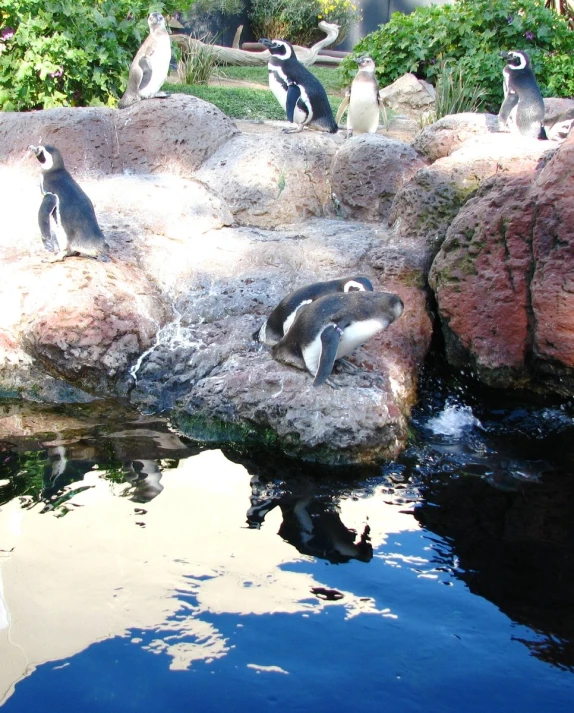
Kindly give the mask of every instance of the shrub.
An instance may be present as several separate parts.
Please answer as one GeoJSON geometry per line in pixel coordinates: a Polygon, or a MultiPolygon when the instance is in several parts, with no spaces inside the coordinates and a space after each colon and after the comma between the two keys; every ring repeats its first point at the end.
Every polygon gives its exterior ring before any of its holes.
{"type": "MultiPolygon", "coordinates": [[[[484,104],[489,111],[498,111],[503,97],[502,84],[502,62],[498,53],[503,50],[520,49],[529,52],[543,95],[574,96],[574,34],[563,17],[544,7],[544,0],[457,0],[454,4],[419,8],[409,15],[394,13],[388,23],[366,37],[354,48],[354,56],[370,54],[376,62],[378,79],[382,85],[387,85],[406,72],[413,72],[418,77],[434,83],[439,73],[441,59],[457,62],[468,86],[476,85],[484,90],[484,104]]],[[[342,64],[342,72],[346,82],[351,81],[356,65],[349,56],[342,64]]]]}
{"type": "MultiPolygon", "coordinates": [[[[113,105],[126,87],[129,64],[147,32],[147,16],[150,10],[149,0],[48,0],[4,0],[0,9],[0,24],[3,28],[0,34],[0,110],[25,110],[47,108],[58,106],[113,105]]],[[[168,12],[176,7],[176,0],[168,0],[151,8],[168,12]]]]}
{"type": "Polygon", "coordinates": [[[295,44],[304,45],[309,45],[321,39],[324,35],[317,27],[319,21],[324,20],[341,26],[338,42],[343,41],[351,25],[358,21],[361,16],[357,6],[350,0],[252,0],[250,15],[253,31],[259,37],[285,39],[295,44]]]}

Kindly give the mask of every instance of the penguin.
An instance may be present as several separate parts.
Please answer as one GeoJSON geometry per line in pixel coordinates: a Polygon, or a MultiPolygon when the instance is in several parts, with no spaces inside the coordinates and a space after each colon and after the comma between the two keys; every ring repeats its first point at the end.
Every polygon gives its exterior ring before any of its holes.
{"type": "Polygon", "coordinates": [[[283,40],[262,38],[258,41],[270,51],[271,57],[268,63],[269,81],[270,88],[278,101],[286,112],[287,118],[296,127],[283,130],[287,133],[298,133],[306,126],[313,123],[331,133],[337,133],[338,127],[333,117],[332,111],[324,88],[318,79],[297,59],[292,45],[288,42],[283,40]]]}
{"type": "Polygon", "coordinates": [[[349,354],[357,347],[370,339],[400,317],[404,309],[403,303],[399,296],[393,293],[360,291],[343,294],[333,294],[324,296],[302,309],[288,332],[271,350],[273,358],[286,364],[302,369],[307,369],[314,377],[313,386],[320,386],[328,380],[334,366],[335,361],[349,354]]]}
{"type": "Polygon", "coordinates": [[[272,346],[281,340],[288,331],[296,317],[299,309],[319,298],[331,293],[341,292],[345,293],[355,291],[373,291],[373,286],[368,278],[361,276],[354,276],[322,282],[313,283],[300,288],[287,295],[279,304],[260,328],[253,334],[253,338],[268,346],[272,346]]]}
{"type": "Polygon", "coordinates": [[[51,146],[37,146],[29,145],[29,150],[33,152],[40,163],[42,172],[41,187],[43,198],[38,214],[38,221],[44,246],[49,252],[56,252],[56,256],[51,261],[58,261],[76,253],[106,261],[108,249],[104,236],[98,224],[92,202],[66,169],[60,150],[51,146]]]}
{"type": "Polygon", "coordinates": [[[347,109],[347,139],[354,134],[376,133],[379,124],[380,112],[379,86],[375,74],[375,64],[371,57],[365,56],[356,59],[359,69],[337,112],[336,119],[337,125],[347,109]]]}
{"type": "Polygon", "coordinates": [[[539,87],[532,69],[530,58],[525,52],[516,50],[507,52],[501,52],[500,56],[508,61],[503,70],[503,85],[505,97],[498,116],[501,129],[507,127],[525,136],[540,139],[548,139],[543,124],[545,109],[543,99],[539,87]]]}
{"type": "Polygon", "coordinates": [[[168,95],[159,91],[167,78],[171,59],[171,44],[164,17],[160,12],[152,12],[148,17],[149,34],[137,52],[130,66],[127,88],[118,105],[120,109],[128,107],[141,100],[156,97],[162,98],[168,95]]]}

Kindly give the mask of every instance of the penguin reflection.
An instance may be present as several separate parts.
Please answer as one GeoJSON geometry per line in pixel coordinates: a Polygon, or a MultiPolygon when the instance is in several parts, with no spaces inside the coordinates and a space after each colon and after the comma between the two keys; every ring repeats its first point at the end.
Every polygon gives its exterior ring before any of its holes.
{"type": "Polygon", "coordinates": [[[353,558],[367,563],[372,559],[373,553],[369,535],[370,529],[367,524],[356,542],[357,532],[345,526],[341,520],[334,503],[322,500],[307,491],[301,494],[291,493],[269,498],[261,487],[258,477],[254,476],[251,481],[252,494],[251,499],[251,506],[247,512],[247,522],[250,528],[259,529],[267,514],[277,506],[281,508],[283,520],[278,532],[281,537],[303,554],[325,559],[334,564],[348,563],[353,558]]]}

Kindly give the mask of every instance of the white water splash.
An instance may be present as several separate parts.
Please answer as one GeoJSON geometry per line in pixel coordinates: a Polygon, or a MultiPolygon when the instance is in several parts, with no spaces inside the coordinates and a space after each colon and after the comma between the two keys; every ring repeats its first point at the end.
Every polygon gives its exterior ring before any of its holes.
{"type": "Polygon", "coordinates": [[[426,425],[434,434],[455,437],[459,437],[463,435],[464,431],[481,426],[480,422],[474,415],[470,406],[464,406],[463,405],[447,405],[440,414],[428,420],[426,425]]]}
{"type": "Polygon", "coordinates": [[[137,374],[145,359],[160,346],[169,350],[184,347],[191,347],[198,348],[202,346],[206,346],[204,341],[193,336],[193,329],[203,322],[202,318],[197,324],[184,327],[181,324],[182,315],[178,312],[175,319],[162,327],[157,331],[154,343],[146,350],[141,354],[133,366],[129,370],[129,374],[137,384],[137,374]]]}

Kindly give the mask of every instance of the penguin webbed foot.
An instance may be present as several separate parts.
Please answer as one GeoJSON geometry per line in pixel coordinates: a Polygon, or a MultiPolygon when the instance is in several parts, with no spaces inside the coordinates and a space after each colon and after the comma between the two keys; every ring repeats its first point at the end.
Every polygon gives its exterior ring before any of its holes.
{"type": "Polygon", "coordinates": [[[66,251],[61,251],[47,258],[43,259],[42,258],[42,262],[48,264],[62,261],[70,254],[66,251]]]}
{"type": "Polygon", "coordinates": [[[299,133],[304,129],[304,125],[303,124],[299,124],[294,128],[290,127],[286,128],[283,129],[283,133],[288,134],[292,134],[299,133]]]}
{"type": "Polygon", "coordinates": [[[343,358],[337,359],[337,364],[340,365],[340,371],[344,371],[354,375],[360,372],[360,368],[356,365],[343,358]]]}

